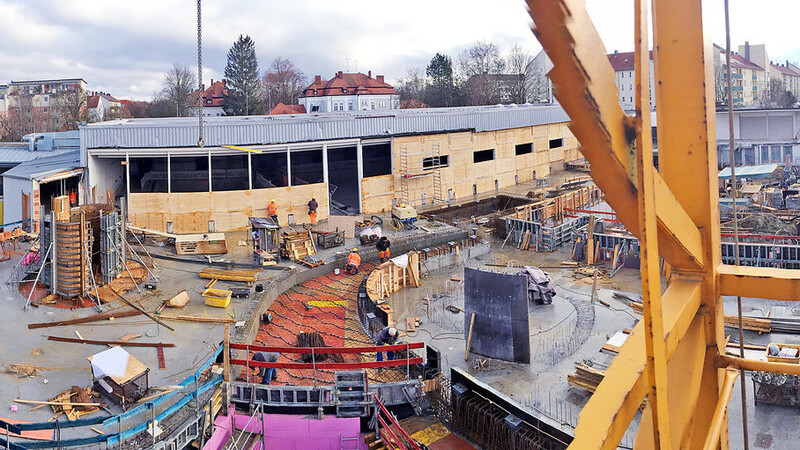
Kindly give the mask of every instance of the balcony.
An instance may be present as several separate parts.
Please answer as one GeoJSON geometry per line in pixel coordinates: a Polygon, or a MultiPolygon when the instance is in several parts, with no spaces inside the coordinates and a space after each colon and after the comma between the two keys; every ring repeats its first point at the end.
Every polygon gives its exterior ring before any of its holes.
{"type": "Polygon", "coordinates": [[[743,87],[741,86],[732,86],[732,90],[735,91],[742,91],[743,89],[743,87]]]}

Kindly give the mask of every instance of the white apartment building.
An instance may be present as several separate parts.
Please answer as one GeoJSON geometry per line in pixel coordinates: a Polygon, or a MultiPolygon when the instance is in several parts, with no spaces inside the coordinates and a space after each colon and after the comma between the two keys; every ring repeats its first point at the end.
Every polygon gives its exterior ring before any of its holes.
{"type": "Polygon", "coordinates": [[[340,70],[332,79],[323,81],[320,75],[316,76],[314,82],[304,90],[303,94],[299,99],[299,104],[305,107],[306,113],[364,110],[387,110],[399,108],[399,96],[393,87],[385,82],[381,74],[372,79],[371,70],[368,74],[358,73],[344,73],[340,70]]]}

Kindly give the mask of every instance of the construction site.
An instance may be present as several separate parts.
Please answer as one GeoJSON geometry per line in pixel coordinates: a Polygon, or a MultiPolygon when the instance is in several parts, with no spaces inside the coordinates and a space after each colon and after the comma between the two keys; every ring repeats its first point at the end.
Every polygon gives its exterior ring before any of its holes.
{"type": "Polygon", "coordinates": [[[2,372],[0,448],[307,449],[469,449],[796,448],[800,377],[800,238],[800,191],[792,164],[718,169],[714,99],[706,82],[711,71],[699,0],[635,0],[637,109],[628,115],[621,109],[606,52],[582,1],[527,0],[535,35],[554,64],[550,74],[559,104],[341,112],[334,114],[117,120],[80,126],[80,168],[55,166],[34,184],[18,222],[1,233],[0,280],[5,280],[2,372]],[[653,164],[648,83],[651,7],[658,121],[658,171],[653,164]],[[48,182],[77,178],[77,202],[46,187],[48,182]]]}

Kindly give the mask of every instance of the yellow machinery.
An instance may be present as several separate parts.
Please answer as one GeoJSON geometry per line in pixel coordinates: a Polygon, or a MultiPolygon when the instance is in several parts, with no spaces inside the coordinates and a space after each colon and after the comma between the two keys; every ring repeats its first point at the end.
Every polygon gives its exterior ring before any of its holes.
{"type": "Polygon", "coordinates": [[[583,0],[527,0],[534,23],[534,32],[555,66],[549,74],[555,88],[555,95],[572,120],[570,128],[582,145],[581,151],[591,165],[592,177],[627,228],[637,234],[641,244],[641,271],[644,305],[643,317],[607,371],[606,376],[581,413],[571,449],[616,448],[643,400],[648,397],[636,440],[636,448],[707,449],[728,448],[727,407],[735,380],[743,369],[800,375],[800,365],[750,360],[726,355],[721,295],[788,300],[800,299],[800,270],[733,266],[721,264],[717,179],[717,160],[712,42],[703,35],[702,0],[635,0],[636,117],[626,116],[619,105],[615,77],[600,38],[587,13],[583,0]],[[655,95],[658,116],[659,172],[653,169],[650,115],[648,9],[652,3],[655,95]],[[658,259],[660,255],[671,268],[672,274],[662,295],[658,259]]]}

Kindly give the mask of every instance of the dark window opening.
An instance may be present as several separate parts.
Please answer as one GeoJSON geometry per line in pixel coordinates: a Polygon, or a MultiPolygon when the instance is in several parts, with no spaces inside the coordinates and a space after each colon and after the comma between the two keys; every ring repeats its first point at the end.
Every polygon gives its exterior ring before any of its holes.
{"type": "Polygon", "coordinates": [[[441,156],[428,157],[423,159],[423,170],[429,170],[437,168],[448,167],[449,165],[449,155],[439,155],[441,156]]]}
{"type": "Polygon", "coordinates": [[[557,139],[553,139],[549,140],[549,148],[551,149],[558,148],[563,146],[563,138],[559,138],[557,139]]]}
{"type": "Polygon", "coordinates": [[[174,157],[170,158],[170,168],[171,192],[209,192],[209,177],[208,156],[198,156],[196,157],[174,157]]]}
{"type": "Polygon", "coordinates": [[[324,181],[322,157],[322,150],[298,151],[292,151],[290,160],[291,164],[292,185],[299,185],[319,183],[324,181]]]}
{"type": "Polygon", "coordinates": [[[494,149],[475,151],[473,154],[473,159],[474,163],[478,163],[493,160],[494,158],[494,149]]]}
{"type": "Polygon", "coordinates": [[[317,105],[315,105],[311,107],[311,111],[314,112],[318,112],[320,107],[317,105]]]}
{"type": "Polygon", "coordinates": [[[392,163],[391,158],[392,158],[391,147],[392,146],[388,143],[373,145],[365,145],[362,147],[363,177],[369,177],[387,175],[391,174],[392,163]]]}
{"type": "Polygon", "coordinates": [[[284,151],[279,153],[271,153],[255,154],[251,155],[252,188],[256,189],[288,186],[287,156],[284,151]]]}
{"type": "Polygon", "coordinates": [[[130,193],[149,193],[160,192],[164,193],[168,192],[167,169],[167,157],[155,157],[153,158],[131,158],[129,163],[130,185],[130,193]]]}
{"type": "Polygon", "coordinates": [[[529,154],[533,152],[533,144],[531,143],[527,143],[525,144],[519,144],[515,146],[515,155],[518,155],[529,154]]]}
{"type": "Polygon", "coordinates": [[[356,147],[347,147],[343,148],[328,148],[328,164],[329,188],[332,212],[339,214],[351,214],[360,212],[360,202],[358,185],[359,183],[357,169],[357,151],[356,147]]]}
{"type": "Polygon", "coordinates": [[[212,157],[212,191],[222,191],[245,190],[249,189],[248,170],[247,155],[230,155],[228,156],[216,156],[212,157]]]}

